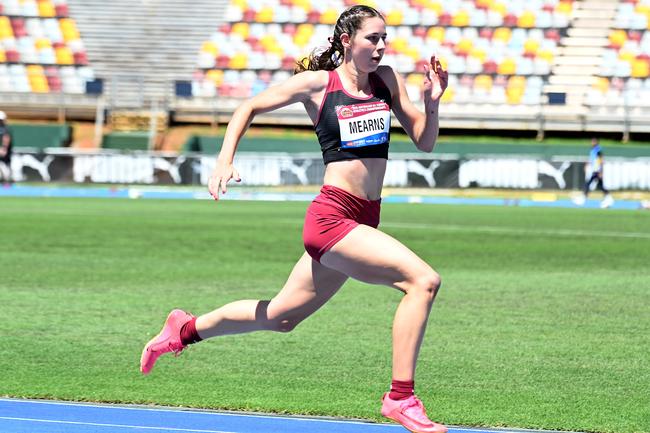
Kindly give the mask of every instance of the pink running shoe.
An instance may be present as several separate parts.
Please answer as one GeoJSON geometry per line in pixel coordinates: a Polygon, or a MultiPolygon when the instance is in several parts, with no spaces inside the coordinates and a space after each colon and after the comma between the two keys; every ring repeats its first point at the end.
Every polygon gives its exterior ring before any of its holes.
{"type": "Polygon", "coordinates": [[[165,353],[172,352],[177,356],[184,350],[186,346],[182,344],[180,334],[181,329],[184,324],[191,320],[194,316],[179,309],[174,309],[168,316],[160,333],[148,342],[144,348],[141,356],[140,369],[143,374],[149,374],[158,358],[165,353]]]}
{"type": "Polygon", "coordinates": [[[446,433],[447,429],[444,425],[432,422],[427,416],[421,401],[414,395],[404,400],[394,400],[390,399],[389,394],[385,393],[382,400],[382,407],[381,411],[382,415],[401,424],[405,428],[414,433],[446,433]]]}

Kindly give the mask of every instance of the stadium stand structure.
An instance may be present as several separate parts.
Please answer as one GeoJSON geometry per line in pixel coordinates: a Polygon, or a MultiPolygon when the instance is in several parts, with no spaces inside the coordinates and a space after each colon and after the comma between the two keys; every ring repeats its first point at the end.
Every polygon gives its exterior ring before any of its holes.
{"type": "Polygon", "coordinates": [[[566,95],[566,105],[549,106],[547,118],[551,116],[571,122],[596,124],[599,131],[620,131],[624,122],[628,133],[632,122],[636,131],[648,132],[647,117],[650,113],[650,78],[650,36],[648,20],[650,16],[650,1],[644,0],[619,1],[607,0],[587,0],[577,3],[572,22],[566,37],[561,40],[560,53],[550,75],[547,91],[566,95]]]}
{"type": "MultiPolygon", "coordinates": [[[[433,53],[442,56],[450,73],[450,86],[444,97],[445,108],[441,114],[444,125],[448,127],[555,130],[650,131],[650,126],[640,116],[647,116],[643,103],[630,102],[629,96],[648,82],[647,44],[618,53],[616,62],[609,62],[612,53],[611,38],[642,41],[647,38],[649,0],[632,0],[621,2],[613,0],[533,0],[528,2],[479,0],[450,3],[433,0],[377,1],[371,3],[383,11],[387,19],[389,40],[384,62],[393,66],[405,76],[409,94],[417,101],[421,95],[421,65],[433,53]],[[604,109],[595,96],[606,84],[610,105],[604,109]],[[631,25],[637,28],[630,33],[620,28],[631,25]],[[611,63],[615,71],[608,74],[611,63]]],[[[226,13],[226,22],[202,45],[192,90],[196,97],[219,97],[222,109],[232,110],[240,97],[248,97],[279,81],[287,78],[296,60],[307,54],[307,49],[325,43],[339,10],[355,2],[350,1],[314,2],[307,0],[231,0],[226,13]]],[[[300,122],[299,116],[293,117],[289,109],[268,117],[269,122],[300,122]]]]}
{"type": "Polygon", "coordinates": [[[104,77],[110,106],[121,108],[139,108],[148,105],[155,99],[162,103],[170,98],[173,81],[190,78],[195,66],[197,49],[208,34],[222,22],[227,0],[183,0],[173,1],[151,0],[147,1],[119,0],[67,0],[88,48],[89,58],[98,76],[104,77]]]}
{"type": "MultiPolygon", "coordinates": [[[[100,100],[105,101],[108,111],[137,117],[154,106],[161,121],[227,121],[238,102],[291,75],[294,63],[314,47],[324,44],[340,11],[355,1],[271,0],[164,1],[41,0],[0,0],[0,95],[3,107],[37,113],[47,108],[63,106],[69,117],[94,117],[100,100]],[[103,79],[104,98],[85,94],[85,82],[96,77],[103,79]]],[[[441,56],[450,72],[450,86],[445,95],[441,119],[444,127],[494,129],[602,131],[650,132],[650,123],[645,120],[650,112],[650,0],[468,0],[454,3],[440,0],[374,0],[369,2],[385,13],[389,29],[389,43],[384,60],[405,75],[409,95],[416,100],[420,98],[422,66],[433,52],[441,56]]],[[[255,119],[262,123],[309,124],[301,108],[290,107],[255,119]]],[[[129,130],[130,124],[118,116],[111,121],[129,130]]]]}
{"type": "MultiPolygon", "coordinates": [[[[376,5],[386,15],[389,39],[384,61],[405,75],[408,91],[414,101],[420,100],[423,65],[434,52],[442,57],[450,73],[450,86],[444,98],[447,121],[457,119],[471,107],[475,113],[483,109],[494,118],[494,105],[500,105],[511,118],[526,116],[535,118],[542,102],[542,91],[558,48],[558,41],[569,26],[574,1],[564,1],[502,2],[485,1],[446,3],[435,1],[412,0],[398,2],[378,1],[376,5]]],[[[288,76],[298,59],[309,53],[305,50],[325,43],[339,11],[353,2],[336,1],[320,4],[297,0],[256,1],[234,0],[228,7],[225,24],[203,44],[199,58],[199,70],[194,78],[193,91],[196,96],[217,96],[223,99],[247,97],[288,76]]],[[[285,119],[288,113],[280,113],[285,119]]]]}
{"type": "Polygon", "coordinates": [[[623,116],[632,119],[647,119],[650,113],[650,0],[634,0],[616,3],[614,19],[603,23],[607,26],[601,30],[602,56],[601,63],[596,67],[591,89],[587,92],[585,105],[604,120],[623,116]]]}
{"type": "Polygon", "coordinates": [[[79,106],[85,104],[94,107],[85,97],[87,82],[94,80],[94,73],[88,64],[87,53],[74,19],[70,17],[68,5],[65,0],[0,0],[0,90],[2,106],[13,113],[33,114],[37,116],[42,112],[53,108],[58,111],[67,105],[79,106]]]}

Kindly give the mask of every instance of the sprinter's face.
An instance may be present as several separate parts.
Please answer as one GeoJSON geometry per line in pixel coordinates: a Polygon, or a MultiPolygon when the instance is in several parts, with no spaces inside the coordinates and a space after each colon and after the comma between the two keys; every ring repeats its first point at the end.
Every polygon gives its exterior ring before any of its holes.
{"type": "Polygon", "coordinates": [[[362,25],[352,38],[346,38],[349,43],[345,44],[350,51],[350,54],[355,65],[363,72],[374,72],[379,65],[383,57],[386,46],[386,26],[384,20],[378,17],[365,18],[362,25]]]}

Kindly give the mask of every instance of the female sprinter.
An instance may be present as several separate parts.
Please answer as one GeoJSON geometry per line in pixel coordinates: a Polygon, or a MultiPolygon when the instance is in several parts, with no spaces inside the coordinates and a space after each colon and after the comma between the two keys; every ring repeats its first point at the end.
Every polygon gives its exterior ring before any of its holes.
{"type": "Polygon", "coordinates": [[[431,307],[441,282],[439,275],[412,251],[394,238],[378,230],[381,193],[388,155],[391,109],[419,150],[431,153],[437,138],[439,101],[447,86],[448,75],[434,56],[424,70],[424,114],[419,111],[408,98],[402,77],[388,66],[379,66],[386,47],[386,24],[381,14],[369,6],[353,6],[343,12],[337,20],[330,47],[321,54],[313,54],[298,65],[297,74],[281,84],[268,89],[239,106],[228,125],[224,141],[207,188],[216,201],[230,180],[241,181],[233,161],[238,143],[256,114],[263,113],[298,102],[303,104],[315,127],[326,167],[323,188],[307,210],[303,234],[306,251],[296,264],[283,288],[271,301],[245,300],[233,302],[197,318],[179,309],[170,313],[160,333],[145,346],[141,360],[141,372],[149,373],[158,357],[167,352],[181,352],[187,345],[210,337],[264,330],[288,332],[327,302],[341,287],[349,277],[368,283],[390,286],[405,293],[395,313],[393,328],[393,358],[391,391],[383,396],[381,413],[416,433],[446,432],[445,426],[429,421],[421,402],[414,394],[414,377],[418,355],[431,307]]]}

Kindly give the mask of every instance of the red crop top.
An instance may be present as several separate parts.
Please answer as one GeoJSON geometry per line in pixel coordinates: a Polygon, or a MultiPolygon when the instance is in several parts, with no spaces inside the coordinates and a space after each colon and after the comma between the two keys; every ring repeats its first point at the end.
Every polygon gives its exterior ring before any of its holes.
{"type": "Polygon", "coordinates": [[[375,73],[370,73],[369,77],[372,93],[369,97],[363,98],[350,95],[344,88],[336,71],[329,71],[329,79],[324,98],[320,108],[315,131],[320,144],[325,164],[333,161],[366,158],[388,158],[392,98],[389,90],[381,78],[375,73]]]}

